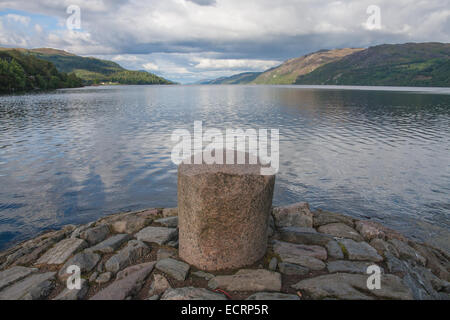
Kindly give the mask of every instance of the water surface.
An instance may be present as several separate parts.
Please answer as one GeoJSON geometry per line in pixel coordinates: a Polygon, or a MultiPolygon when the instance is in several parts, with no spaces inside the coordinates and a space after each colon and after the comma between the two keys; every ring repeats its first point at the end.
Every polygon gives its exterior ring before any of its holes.
{"type": "Polygon", "coordinates": [[[404,232],[412,238],[429,241],[450,250],[450,88],[426,89],[338,87],[282,86],[112,86],[61,90],[46,93],[6,96],[0,96],[0,247],[31,237],[43,230],[73,223],[84,223],[115,212],[148,208],[176,206],[176,167],[170,160],[172,130],[184,128],[192,132],[194,120],[202,120],[204,128],[278,128],[280,132],[280,169],[277,176],[274,204],[278,205],[301,201],[308,201],[312,208],[320,208],[345,213],[360,218],[372,218],[404,232]]]}

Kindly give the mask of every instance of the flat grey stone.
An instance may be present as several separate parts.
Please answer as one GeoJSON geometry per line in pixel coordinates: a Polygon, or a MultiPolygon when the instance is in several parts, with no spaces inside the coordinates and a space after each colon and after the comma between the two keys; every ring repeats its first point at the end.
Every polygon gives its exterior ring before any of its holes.
{"type": "Polygon", "coordinates": [[[353,220],[351,217],[347,216],[337,213],[335,213],[318,209],[317,211],[313,212],[314,227],[317,228],[323,225],[334,223],[342,223],[346,224],[351,227],[355,226],[354,225],[353,220]]]}
{"type": "Polygon", "coordinates": [[[375,248],[380,255],[384,256],[388,253],[390,253],[394,255],[394,256],[398,258],[399,254],[397,250],[392,244],[388,242],[378,238],[375,238],[370,241],[370,245],[375,248]]]}
{"type": "Polygon", "coordinates": [[[224,275],[215,277],[208,282],[208,288],[215,289],[219,288],[230,291],[272,291],[279,292],[281,289],[281,276],[279,273],[263,269],[242,269],[233,275],[224,275]]]}
{"type": "Polygon", "coordinates": [[[109,253],[111,253],[115,251],[124,243],[129,240],[130,240],[131,236],[130,235],[125,233],[126,234],[120,234],[114,235],[101,242],[94,246],[87,249],[86,250],[94,252],[109,253]]]}
{"type": "Polygon", "coordinates": [[[96,254],[97,253],[83,251],[77,254],[68,260],[60,270],[57,276],[61,279],[64,279],[71,275],[67,273],[67,268],[72,265],[75,265],[79,267],[82,274],[87,273],[94,269],[97,264],[101,259],[100,255],[96,254]]]}
{"type": "Polygon", "coordinates": [[[36,245],[29,248],[25,249],[25,251],[20,251],[22,255],[19,257],[16,256],[15,260],[10,258],[12,257],[8,257],[8,265],[26,265],[30,264],[35,263],[38,258],[44,253],[57,243],[57,240],[52,237],[51,238],[43,240],[40,242],[36,243],[36,245]]]}
{"type": "Polygon", "coordinates": [[[298,245],[285,242],[278,241],[274,241],[273,249],[276,254],[281,258],[282,262],[286,262],[300,265],[309,269],[314,270],[321,270],[326,267],[325,263],[320,260],[326,260],[327,256],[326,250],[322,247],[316,246],[312,246],[298,245]]]}
{"type": "Polygon", "coordinates": [[[329,241],[325,246],[326,249],[329,257],[335,259],[344,259],[344,255],[340,246],[337,242],[333,240],[334,241],[329,241]]]}
{"type": "Polygon", "coordinates": [[[331,223],[333,224],[329,224],[321,226],[318,229],[319,232],[330,235],[334,237],[350,239],[357,241],[362,241],[364,240],[362,236],[354,229],[346,224],[342,223],[331,223]]]}
{"type": "Polygon", "coordinates": [[[388,241],[388,242],[393,245],[396,249],[398,253],[400,258],[407,260],[410,259],[419,263],[423,266],[426,264],[426,259],[422,256],[419,253],[406,243],[402,241],[396,239],[392,239],[388,241]]]}
{"type": "Polygon", "coordinates": [[[81,281],[80,285],[81,285],[80,289],[71,289],[65,288],[60,294],[56,296],[53,300],[79,300],[83,299],[86,295],[88,291],[89,287],[87,282],[85,279],[81,279],[81,281]]]}
{"type": "Polygon", "coordinates": [[[281,263],[279,263],[278,266],[280,273],[287,275],[305,275],[309,273],[309,269],[305,267],[295,264],[283,262],[281,263]]]}
{"type": "Polygon", "coordinates": [[[105,266],[105,270],[112,272],[117,272],[122,269],[123,269],[133,263],[139,258],[143,256],[149,252],[150,248],[141,241],[132,240],[128,242],[127,246],[122,249],[116,254],[106,261],[105,266]]]}
{"type": "Polygon", "coordinates": [[[351,260],[370,261],[378,262],[384,259],[379,255],[375,249],[365,242],[357,242],[353,240],[349,239],[338,240],[343,248],[344,252],[347,252],[348,258],[351,260]]]}
{"type": "Polygon", "coordinates": [[[117,277],[116,281],[115,281],[89,299],[92,300],[124,300],[138,293],[147,277],[152,271],[154,267],[154,262],[150,262],[131,267],[134,272],[125,273],[122,278],[117,277]]]}
{"type": "MultiPolygon", "coordinates": [[[[343,260],[339,260],[337,261],[332,261],[327,263],[327,268],[330,273],[342,272],[349,273],[358,273],[367,274],[367,268],[375,263],[371,262],[353,261],[343,260]]],[[[381,266],[380,269],[382,269],[381,266]]]]}
{"type": "Polygon", "coordinates": [[[43,255],[39,258],[36,264],[39,265],[44,264],[53,265],[57,265],[62,264],[72,255],[76,252],[85,248],[87,245],[86,241],[82,239],[72,238],[68,238],[60,241],[55,246],[50,249],[43,255]]]}
{"type": "Polygon", "coordinates": [[[318,233],[315,229],[311,228],[297,227],[285,227],[278,230],[279,239],[285,241],[299,244],[310,245],[317,245],[324,246],[330,241],[335,240],[332,236],[321,233],[318,233]]]}
{"type": "Polygon", "coordinates": [[[374,221],[364,220],[360,221],[355,222],[355,227],[358,232],[363,236],[366,241],[369,241],[376,238],[384,239],[386,236],[385,231],[385,227],[378,223],[374,221]]]}
{"type": "Polygon", "coordinates": [[[178,216],[173,216],[171,217],[163,218],[155,220],[154,222],[158,223],[166,227],[175,228],[178,226],[178,216]]]}
{"type": "Polygon", "coordinates": [[[184,287],[182,288],[170,288],[165,291],[160,300],[228,300],[223,294],[213,292],[203,288],[184,287]]]}
{"type": "Polygon", "coordinates": [[[197,271],[195,272],[190,273],[194,276],[208,280],[210,280],[216,276],[214,275],[213,274],[202,271],[197,271]]]}
{"type": "Polygon", "coordinates": [[[74,229],[71,234],[71,238],[79,238],[80,234],[84,231],[94,226],[96,222],[95,221],[84,225],[82,225],[74,229]]]}
{"type": "Polygon", "coordinates": [[[159,296],[164,293],[167,289],[171,288],[170,284],[169,283],[165,277],[159,274],[154,274],[152,283],[151,284],[149,291],[149,296],[159,295],[157,296],[159,296]]]}
{"type": "Polygon", "coordinates": [[[32,273],[36,272],[39,270],[36,268],[28,268],[20,266],[16,266],[11,268],[4,271],[0,272],[0,290],[14,283],[15,282],[24,278],[32,273]]]}
{"type": "Polygon", "coordinates": [[[289,254],[295,256],[299,255],[313,257],[322,260],[327,260],[327,252],[325,248],[320,246],[314,245],[304,245],[291,243],[280,241],[275,240],[273,243],[273,248],[274,252],[280,255],[283,254],[289,254]]]}
{"type": "Polygon", "coordinates": [[[273,215],[276,227],[289,227],[293,226],[302,227],[306,227],[311,228],[313,225],[313,215],[309,208],[309,204],[305,202],[302,202],[280,207],[275,207],[273,210],[273,215]]]}
{"type": "Polygon", "coordinates": [[[171,258],[167,258],[165,259],[159,260],[156,264],[155,268],[161,271],[173,278],[177,280],[184,281],[189,271],[190,267],[189,265],[183,262],[171,258]]]}
{"type": "Polygon", "coordinates": [[[157,260],[159,260],[167,258],[176,258],[177,256],[177,254],[175,250],[173,249],[160,248],[157,252],[157,260]]]}
{"type": "Polygon", "coordinates": [[[150,227],[145,228],[140,231],[136,234],[136,238],[141,241],[149,243],[156,243],[162,245],[175,238],[177,234],[177,228],[155,227],[150,226],[150,227]]]}
{"type": "Polygon", "coordinates": [[[95,281],[96,283],[101,284],[106,283],[110,281],[112,277],[112,273],[110,272],[104,272],[97,277],[95,281]]]}
{"type": "Polygon", "coordinates": [[[247,300],[300,300],[299,296],[291,294],[278,293],[270,292],[259,292],[254,294],[253,294],[246,299],[247,300]]]}
{"type": "Polygon", "coordinates": [[[390,273],[405,273],[407,266],[408,266],[406,262],[401,260],[388,251],[385,255],[386,259],[387,268],[390,273]]]}
{"type": "Polygon", "coordinates": [[[377,298],[388,299],[411,300],[413,297],[410,289],[403,284],[401,279],[393,275],[381,274],[381,288],[372,290],[368,289],[367,285],[368,275],[341,273],[336,273],[303,280],[292,286],[295,289],[300,290],[309,297],[313,299],[324,299],[331,298],[344,299],[369,300],[377,298]]]}
{"type": "Polygon", "coordinates": [[[54,285],[55,272],[49,272],[45,273],[33,274],[18,282],[6,288],[0,292],[0,300],[24,300],[22,299],[31,300],[35,300],[45,298],[50,292],[54,285]]]}
{"type": "Polygon", "coordinates": [[[133,214],[129,214],[125,216],[119,217],[115,221],[111,222],[111,228],[113,232],[118,233],[122,233],[133,234],[139,231],[152,222],[152,218],[148,216],[140,216],[133,214]]]}
{"type": "Polygon", "coordinates": [[[80,238],[81,238],[87,241],[90,246],[94,245],[104,240],[109,235],[110,231],[108,225],[104,224],[97,226],[86,230],[82,232],[81,231],[80,238]]]}
{"type": "Polygon", "coordinates": [[[95,281],[97,278],[99,274],[96,270],[95,272],[93,272],[89,278],[89,282],[91,283],[95,281]]]}

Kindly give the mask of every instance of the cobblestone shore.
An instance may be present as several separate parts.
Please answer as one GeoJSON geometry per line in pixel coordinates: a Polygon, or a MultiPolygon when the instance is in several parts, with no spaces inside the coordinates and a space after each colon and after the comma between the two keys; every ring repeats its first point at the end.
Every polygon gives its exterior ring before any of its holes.
{"type": "Polygon", "coordinates": [[[448,253],[428,245],[411,241],[399,233],[371,220],[357,220],[345,215],[319,210],[311,212],[307,203],[298,203],[288,206],[274,208],[270,219],[268,250],[264,258],[252,265],[239,270],[223,270],[210,273],[198,270],[178,258],[178,225],[177,208],[155,209],[112,215],[91,223],[79,226],[69,225],[60,230],[48,232],[0,253],[0,300],[32,299],[81,300],[127,299],[156,300],[248,299],[253,300],[350,299],[450,299],[450,257],[448,253]],[[81,269],[81,289],[67,290],[67,266],[76,265],[81,269]],[[367,267],[377,265],[381,271],[381,288],[370,290],[367,285],[368,276],[367,267]]]}

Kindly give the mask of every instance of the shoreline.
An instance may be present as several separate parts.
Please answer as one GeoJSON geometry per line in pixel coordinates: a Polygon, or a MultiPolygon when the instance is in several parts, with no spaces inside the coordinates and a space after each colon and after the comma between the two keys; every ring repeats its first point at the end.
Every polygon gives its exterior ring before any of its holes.
{"type": "Polygon", "coordinates": [[[58,230],[46,232],[34,238],[22,242],[0,252],[0,299],[158,299],[259,299],[369,299],[450,299],[450,255],[443,250],[410,240],[398,232],[373,221],[355,219],[350,216],[319,210],[312,212],[306,202],[288,206],[274,207],[272,211],[266,255],[250,266],[236,270],[223,270],[211,273],[198,270],[178,258],[177,225],[177,208],[151,209],[113,214],[83,225],[68,225],[58,230]],[[368,276],[366,272],[368,266],[375,264],[381,268],[383,289],[379,291],[368,291],[363,285],[368,276]],[[83,285],[80,290],[65,290],[66,269],[69,264],[80,265],[83,285]],[[220,292],[215,289],[225,290],[226,295],[220,292]],[[133,278],[139,275],[139,281],[133,278]]]}

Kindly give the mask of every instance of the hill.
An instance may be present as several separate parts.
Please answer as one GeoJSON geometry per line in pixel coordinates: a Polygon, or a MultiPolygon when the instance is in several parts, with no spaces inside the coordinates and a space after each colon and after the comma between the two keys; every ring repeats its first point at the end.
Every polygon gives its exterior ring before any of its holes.
{"type": "Polygon", "coordinates": [[[346,49],[323,50],[300,57],[287,60],[279,66],[269,69],[263,72],[250,72],[237,74],[229,77],[223,77],[216,79],[202,82],[202,84],[293,84],[299,76],[312,72],[319,67],[328,63],[333,62],[353,53],[363,50],[364,49],[358,49],[344,48],[346,49]]]}
{"type": "Polygon", "coordinates": [[[307,74],[299,76],[295,83],[313,85],[354,85],[377,86],[433,86],[450,87],[450,44],[436,43],[405,43],[407,44],[383,45],[371,47],[344,57],[340,60],[326,64],[307,74]]]}
{"type": "Polygon", "coordinates": [[[115,62],[99,59],[92,57],[83,57],[61,50],[49,48],[40,48],[36,49],[17,49],[25,54],[37,57],[37,58],[48,61],[54,64],[59,72],[73,73],[84,81],[84,85],[97,84],[105,82],[111,82],[123,84],[171,84],[172,82],[156,75],[145,71],[133,71],[125,69],[115,62]]]}
{"type": "Polygon", "coordinates": [[[249,83],[256,79],[261,73],[259,72],[245,72],[247,73],[242,73],[238,74],[228,77],[223,77],[216,79],[212,80],[208,80],[200,82],[200,84],[244,84],[249,83]]]}
{"type": "Polygon", "coordinates": [[[250,83],[257,84],[293,84],[300,75],[307,74],[324,65],[341,59],[346,56],[364,49],[359,49],[343,48],[345,49],[323,50],[300,57],[288,60],[279,66],[268,70],[262,73],[250,83]]]}
{"type": "Polygon", "coordinates": [[[5,93],[9,93],[41,89],[45,90],[50,89],[78,87],[82,86],[82,80],[73,73],[68,74],[64,72],[59,72],[55,66],[50,62],[39,59],[37,57],[26,54],[24,51],[0,49],[0,92],[5,93]]]}

